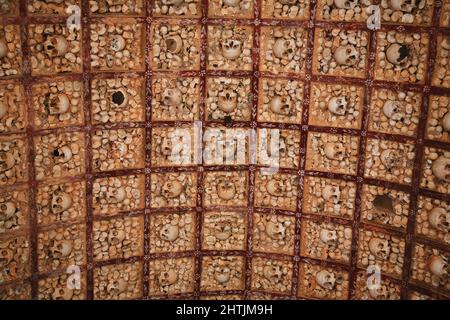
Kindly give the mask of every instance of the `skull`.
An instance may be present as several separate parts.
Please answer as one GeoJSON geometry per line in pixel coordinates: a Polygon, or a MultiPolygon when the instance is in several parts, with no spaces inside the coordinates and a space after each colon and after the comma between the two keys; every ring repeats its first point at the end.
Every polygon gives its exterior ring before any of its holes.
{"type": "Polygon", "coordinates": [[[177,273],[173,270],[168,270],[170,271],[162,271],[159,276],[158,279],[159,284],[162,286],[169,286],[177,282],[178,278],[178,277],[177,273]]]}
{"type": "Polygon", "coordinates": [[[56,35],[58,36],[52,36],[48,37],[44,44],[44,49],[48,56],[51,57],[59,57],[63,56],[67,53],[69,48],[69,44],[67,40],[62,36],[56,35]]]}
{"type": "Polygon", "coordinates": [[[268,221],[265,229],[266,233],[271,239],[276,240],[283,240],[286,236],[286,226],[281,222],[276,222],[268,221]]]}
{"type": "Polygon", "coordinates": [[[282,281],[283,274],[281,266],[273,266],[269,265],[271,266],[265,266],[263,269],[263,273],[264,277],[272,283],[274,284],[278,283],[282,281]]]}
{"type": "Polygon", "coordinates": [[[357,6],[359,1],[357,0],[334,0],[334,3],[337,8],[342,9],[353,9],[357,6]]]}
{"type": "Polygon", "coordinates": [[[337,48],[334,54],[334,57],[336,61],[339,65],[343,65],[352,66],[356,64],[357,64],[357,60],[359,59],[359,54],[355,47],[352,45],[348,45],[344,46],[341,46],[337,48]]]}
{"type": "Polygon", "coordinates": [[[387,223],[392,215],[396,212],[394,212],[393,202],[391,198],[387,195],[378,195],[374,198],[373,202],[373,206],[376,213],[376,216],[379,221],[383,223],[387,223]]]}
{"type": "Polygon", "coordinates": [[[270,110],[275,113],[281,115],[289,115],[289,111],[291,107],[290,99],[284,97],[276,96],[272,98],[269,104],[270,110]]]}
{"type": "Polygon", "coordinates": [[[343,97],[334,97],[330,99],[328,105],[328,109],[332,114],[339,115],[345,115],[347,108],[347,104],[348,104],[347,100],[345,96],[341,96],[343,97]]]}
{"type": "Polygon", "coordinates": [[[398,10],[403,12],[410,13],[414,11],[414,9],[421,7],[423,2],[422,0],[390,0],[390,6],[392,10],[398,10]]]}
{"type": "Polygon", "coordinates": [[[120,108],[125,106],[127,104],[128,100],[128,99],[127,95],[125,91],[121,89],[118,90],[112,93],[111,98],[112,106],[120,108]]]}
{"type": "Polygon", "coordinates": [[[230,7],[236,7],[240,5],[240,0],[223,0],[223,4],[230,7]]]}
{"type": "Polygon", "coordinates": [[[183,191],[183,187],[181,183],[176,180],[172,181],[166,181],[162,187],[161,192],[161,193],[166,199],[169,198],[175,198],[179,196],[182,192],[183,191]]]}
{"type": "MultiPolygon", "coordinates": [[[[450,132],[450,112],[447,112],[443,118],[442,121],[442,126],[445,131],[450,132]]],[[[1,114],[0,117],[1,119],[1,114]]]]}
{"type": "Polygon", "coordinates": [[[61,213],[70,208],[72,204],[72,200],[71,196],[67,193],[63,192],[59,190],[55,190],[53,193],[51,201],[51,211],[56,214],[57,214],[61,213]]]}
{"type": "Polygon", "coordinates": [[[119,295],[127,290],[128,286],[126,281],[122,279],[118,279],[116,280],[112,280],[112,281],[108,283],[107,288],[108,293],[114,294],[115,295],[119,295]]]}
{"type": "Polygon", "coordinates": [[[181,105],[182,101],[182,95],[181,91],[177,88],[167,88],[163,91],[162,98],[162,103],[167,106],[171,106],[175,107],[181,105]]]}
{"type": "Polygon", "coordinates": [[[266,185],[266,189],[269,194],[273,196],[279,197],[284,195],[285,188],[282,182],[272,179],[273,180],[269,180],[266,185]]]}
{"type": "Polygon", "coordinates": [[[117,52],[121,51],[125,48],[126,42],[124,38],[120,35],[113,35],[110,40],[110,47],[113,51],[117,52]]]}
{"type": "Polygon", "coordinates": [[[64,94],[60,93],[58,94],[50,94],[46,96],[45,105],[48,107],[48,111],[50,115],[57,115],[66,113],[69,110],[70,104],[69,98],[64,94]]]}
{"type": "Polygon", "coordinates": [[[69,240],[63,240],[59,241],[56,241],[52,242],[50,248],[49,247],[50,255],[51,257],[59,259],[62,258],[69,256],[72,252],[73,248],[73,241],[69,240]]]}
{"type": "Polygon", "coordinates": [[[406,59],[409,55],[410,51],[409,47],[405,45],[401,45],[397,43],[395,43],[390,45],[386,52],[386,56],[388,61],[393,64],[395,65],[399,65],[406,61],[406,59]]]}
{"type": "Polygon", "coordinates": [[[288,39],[278,38],[275,43],[273,47],[273,52],[276,58],[282,59],[291,60],[293,57],[295,53],[296,45],[294,40],[292,39],[288,39]]]}
{"type": "Polygon", "coordinates": [[[322,270],[316,273],[316,282],[323,288],[327,290],[333,290],[334,287],[336,282],[336,277],[334,273],[326,270],[322,270]]]}
{"type": "Polygon", "coordinates": [[[387,300],[389,296],[389,293],[387,287],[383,285],[378,286],[380,287],[372,288],[372,287],[368,289],[369,295],[374,299],[387,300]]]}
{"type": "Polygon", "coordinates": [[[55,150],[54,152],[54,156],[57,157],[57,161],[61,163],[65,163],[71,160],[73,155],[71,148],[69,146],[65,145],[60,148],[55,150]]]}
{"type": "Polygon", "coordinates": [[[237,104],[237,95],[235,92],[231,91],[220,92],[219,95],[218,106],[220,110],[224,111],[225,113],[229,113],[231,112],[236,108],[237,104]]]}
{"type": "Polygon", "coordinates": [[[183,46],[183,42],[180,36],[176,35],[174,35],[169,37],[165,40],[166,46],[168,51],[173,54],[177,54],[182,50],[183,46]]]}
{"type": "Polygon", "coordinates": [[[389,170],[397,166],[401,163],[401,154],[396,150],[388,149],[381,151],[380,159],[385,168],[389,170]]]}
{"type": "Polygon", "coordinates": [[[330,160],[336,160],[341,161],[344,159],[345,155],[345,149],[343,144],[339,143],[327,142],[324,147],[324,152],[326,157],[330,160]]]}
{"type": "Polygon", "coordinates": [[[337,233],[335,230],[321,229],[319,235],[320,240],[325,244],[330,246],[334,246],[337,243],[338,239],[337,233]]]}
{"type": "Polygon", "coordinates": [[[214,228],[215,230],[214,234],[217,239],[222,240],[222,241],[227,239],[231,236],[232,232],[232,228],[229,222],[220,222],[216,224],[215,224],[214,228]]]}
{"type": "Polygon", "coordinates": [[[219,197],[220,198],[224,200],[229,200],[233,198],[235,196],[236,192],[236,188],[233,182],[222,179],[223,180],[219,180],[219,181],[216,188],[217,188],[217,193],[219,197]]]}
{"type": "Polygon", "coordinates": [[[172,155],[172,147],[173,149],[172,139],[169,137],[164,137],[161,143],[161,147],[160,145],[161,150],[161,154],[165,156],[169,156],[172,155]]]}
{"type": "Polygon", "coordinates": [[[374,238],[372,238],[369,242],[369,249],[372,254],[376,257],[384,260],[387,259],[390,253],[390,248],[389,241],[384,239],[374,238]]]}
{"type": "Polygon", "coordinates": [[[126,197],[126,192],[125,188],[121,187],[111,187],[113,188],[108,188],[108,190],[106,194],[108,204],[117,204],[123,202],[123,201],[126,197]]]}
{"type": "Polygon", "coordinates": [[[222,55],[226,58],[232,60],[233,60],[239,57],[241,53],[242,48],[242,44],[240,40],[226,39],[228,40],[224,40],[221,44],[222,55]]]}
{"type": "Polygon", "coordinates": [[[0,221],[5,221],[11,219],[17,211],[17,207],[15,203],[10,201],[6,202],[0,203],[0,221]]]}
{"type": "Polygon", "coordinates": [[[72,289],[64,288],[64,287],[62,288],[55,288],[51,296],[52,296],[52,300],[71,300],[74,294],[72,289]]]}
{"type": "Polygon", "coordinates": [[[124,230],[111,229],[108,233],[108,244],[116,246],[114,245],[122,244],[126,237],[126,234],[124,230]]]}
{"type": "Polygon", "coordinates": [[[219,268],[215,270],[215,272],[214,276],[217,282],[221,284],[224,284],[228,282],[230,278],[231,272],[231,270],[227,267],[219,267],[219,268]]]}
{"type": "Polygon", "coordinates": [[[4,117],[7,113],[9,108],[8,104],[2,100],[0,100],[0,119],[4,117]]]}
{"type": "Polygon", "coordinates": [[[323,198],[327,201],[331,201],[336,204],[339,203],[340,199],[340,191],[339,186],[326,185],[323,190],[322,193],[323,198]]]}
{"type": "Polygon", "coordinates": [[[6,44],[4,40],[0,40],[0,59],[4,58],[7,54],[8,53],[8,49],[6,44]]]}
{"type": "Polygon", "coordinates": [[[298,1],[296,0],[279,0],[277,1],[284,5],[287,5],[294,4],[298,1]]]}
{"type": "Polygon", "coordinates": [[[184,0],[162,0],[162,4],[167,5],[169,5],[178,6],[184,2],[184,0]]]}
{"type": "Polygon", "coordinates": [[[435,160],[434,161],[432,165],[432,171],[435,177],[441,180],[446,182],[450,182],[450,158],[448,158],[444,156],[440,156],[435,160]]]}
{"type": "Polygon", "coordinates": [[[443,208],[439,207],[435,207],[429,212],[428,219],[431,226],[437,230],[448,233],[450,233],[450,212],[443,208]]]}
{"type": "Polygon", "coordinates": [[[160,230],[159,235],[161,239],[167,241],[171,242],[175,241],[178,237],[179,233],[179,228],[177,225],[165,224],[160,230]]]}
{"type": "Polygon", "coordinates": [[[429,260],[429,269],[434,276],[441,277],[446,276],[448,273],[448,264],[441,256],[437,255],[432,255],[429,260]]]}
{"type": "Polygon", "coordinates": [[[0,172],[8,171],[10,169],[15,165],[15,160],[14,156],[11,152],[1,151],[0,152],[0,172]]]}
{"type": "Polygon", "coordinates": [[[14,257],[14,253],[12,250],[5,248],[0,248],[0,267],[3,268],[7,266],[13,259],[14,257]]]}
{"type": "Polygon", "coordinates": [[[383,106],[383,112],[386,117],[393,120],[397,121],[402,120],[405,116],[405,111],[400,102],[396,101],[386,101],[383,106]]]}

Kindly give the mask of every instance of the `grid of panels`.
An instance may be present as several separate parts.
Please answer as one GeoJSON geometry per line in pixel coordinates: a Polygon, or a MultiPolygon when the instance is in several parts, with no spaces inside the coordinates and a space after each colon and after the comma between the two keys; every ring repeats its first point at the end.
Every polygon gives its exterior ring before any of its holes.
{"type": "Polygon", "coordinates": [[[418,213],[428,208],[430,201],[448,205],[448,183],[442,187],[429,184],[423,176],[432,153],[444,154],[449,151],[448,138],[435,138],[427,126],[428,111],[435,106],[434,96],[448,97],[448,85],[435,79],[432,65],[439,59],[440,37],[448,36],[445,20],[446,4],[433,6],[429,21],[420,26],[382,24],[382,29],[376,32],[369,31],[358,17],[345,23],[330,22],[322,18],[324,1],[304,1],[297,19],[272,18],[269,5],[256,0],[248,14],[237,19],[213,17],[213,2],[203,1],[187,8],[194,16],[183,18],[158,14],[157,3],[142,2],[141,10],[117,21],[117,14],[94,14],[89,11],[98,1],[72,1],[81,5],[82,30],[80,35],[70,35],[70,41],[79,41],[79,49],[59,67],[68,72],[57,75],[64,81],[63,92],[71,92],[73,117],[47,123],[37,120],[42,112],[33,93],[48,90],[52,93],[61,91],[60,85],[39,88],[38,84],[54,82],[56,60],[50,65],[42,65],[34,45],[27,41],[42,34],[36,25],[65,23],[66,17],[26,12],[31,1],[22,0],[5,22],[18,28],[23,65],[18,75],[8,75],[7,80],[23,86],[27,123],[13,133],[2,131],[2,141],[17,143],[25,175],[17,174],[17,182],[5,191],[13,190],[28,209],[26,227],[1,235],[2,243],[16,250],[26,262],[16,267],[24,279],[19,280],[12,274],[8,259],[0,286],[5,297],[12,296],[33,298],[66,297],[66,292],[52,293],[52,288],[59,288],[66,280],[62,266],[43,255],[44,248],[61,257],[60,261],[82,265],[82,289],[71,298],[219,298],[361,298],[361,279],[365,278],[364,245],[368,233],[389,239],[404,256],[397,262],[382,264],[383,277],[392,289],[391,298],[449,297],[445,282],[434,289],[417,271],[415,254],[434,252],[448,258],[448,244],[421,232],[416,236],[418,213]],[[299,161],[278,173],[298,187],[292,198],[268,206],[258,186],[268,183],[259,174],[260,165],[170,167],[154,163],[152,155],[159,141],[153,140],[159,130],[186,125],[201,119],[203,132],[209,127],[246,128],[277,128],[301,134],[297,142],[299,161]],[[387,82],[377,72],[380,34],[391,31],[424,34],[428,70],[417,84],[387,82]],[[316,69],[320,53],[318,41],[323,32],[333,28],[367,34],[367,62],[355,76],[324,75],[316,69]],[[383,90],[393,89],[418,95],[419,119],[411,132],[384,132],[371,126],[377,124],[370,116],[375,97],[383,99],[383,90]],[[198,91],[198,118],[178,120],[154,113],[155,82],[170,75],[195,81],[198,91]],[[236,116],[237,121],[209,120],[208,84],[215,76],[248,79],[252,94],[248,101],[251,113],[236,116]],[[317,91],[337,84],[362,88],[359,119],[353,127],[335,122],[322,126],[313,103],[317,91]],[[180,37],[189,41],[199,40],[197,51],[184,61],[192,64],[190,70],[176,71],[157,68],[153,59],[157,40],[153,32],[161,24],[168,27],[179,25],[195,33],[180,37]],[[265,81],[296,80],[302,84],[301,118],[293,121],[266,121],[260,95],[265,94],[265,81]],[[412,143],[414,156],[411,173],[403,172],[405,180],[382,181],[383,174],[372,176],[367,169],[366,155],[380,139],[390,141],[395,148],[412,143]],[[244,246],[237,246],[231,250],[208,250],[202,247],[202,234],[207,226],[204,219],[218,219],[212,213],[219,210],[228,213],[245,212],[246,236],[244,246]],[[283,31],[290,28],[302,30],[303,52],[300,57],[302,68],[293,72],[287,67],[275,67],[262,54],[269,28],[279,28],[283,31]],[[353,195],[354,205],[350,215],[318,215],[305,208],[314,196],[305,189],[332,180],[353,195]],[[251,49],[246,63],[229,66],[232,70],[220,70],[210,52],[217,35],[214,30],[235,25],[242,27],[235,31],[251,49]],[[102,107],[97,93],[119,88],[122,78],[128,78],[131,88],[145,85],[145,96],[140,98],[146,112],[139,112],[138,97],[132,96],[137,107],[129,114],[110,113],[105,121],[95,110],[102,107]],[[141,28],[125,38],[135,42],[137,50],[131,52],[130,71],[113,71],[123,63],[103,58],[93,43],[101,40],[102,36],[122,24],[123,32],[129,31],[127,24],[141,28]],[[314,149],[308,140],[341,136],[356,154],[353,164],[343,170],[318,169],[314,149]],[[369,223],[366,214],[366,200],[381,188],[386,188],[400,197],[407,197],[410,202],[401,208],[406,219],[395,224],[369,223]],[[158,251],[157,240],[152,240],[153,224],[181,211],[181,219],[195,222],[195,229],[185,232],[193,237],[177,252],[158,251]],[[248,184],[243,202],[236,206],[208,206],[208,182],[223,171],[225,175],[246,175],[248,184]],[[192,190],[192,201],[183,206],[160,204],[152,191],[155,181],[165,182],[168,175],[186,178],[192,190]],[[262,240],[255,223],[275,215],[291,228],[291,238],[285,253],[262,240]],[[49,193],[64,201],[69,189],[74,200],[87,198],[77,203],[84,216],[71,211],[69,219],[62,214],[57,222],[41,207],[49,193]],[[313,236],[323,228],[345,233],[350,243],[336,251],[330,250],[325,257],[308,249],[317,244],[313,236]],[[303,281],[310,281],[321,270],[330,270],[341,277],[338,293],[308,292],[303,281]],[[217,263],[238,269],[242,272],[224,289],[208,283],[217,263]],[[158,286],[163,281],[172,282],[170,269],[187,266],[175,282],[180,284],[162,294],[158,286]],[[119,247],[98,251],[103,242],[100,238],[132,244],[123,250],[119,247]],[[118,199],[131,190],[138,190],[141,194],[121,207],[118,199]],[[61,166],[46,167],[46,155],[61,160],[61,166]],[[113,140],[114,148],[102,158],[101,146],[113,140]],[[72,158],[65,163],[65,145],[72,149],[72,158]],[[120,273],[129,274],[128,286],[118,277],[120,273]],[[98,194],[106,194],[110,204],[106,205],[98,194]],[[81,100],[84,110],[75,111],[81,100]],[[71,248],[69,256],[60,251],[71,248]],[[73,144],[82,145],[75,153],[73,144]],[[72,193],[84,189],[77,197],[72,193]]]}

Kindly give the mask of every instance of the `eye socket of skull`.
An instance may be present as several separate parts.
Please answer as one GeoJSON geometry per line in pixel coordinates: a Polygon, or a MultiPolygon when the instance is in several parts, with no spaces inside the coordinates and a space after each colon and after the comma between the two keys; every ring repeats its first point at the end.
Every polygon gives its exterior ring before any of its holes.
{"type": "Polygon", "coordinates": [[[448,158],[444,156],[440,156],[435,160],[433,161],[432,166],[432,172],[435,177],[441,181],[450,182],[450,158],[448,158]]]}
{"type": "Polygon", "coordinates": [[[15,164],[15,160],[14,156],[11,152],[1,151],[0,152],[0,172],[6,171],[12,168],[15,164]]]}
{"type": "Polygon", "coordinates": [[[5,41],[2,39],[0,39],[0,59],[2,59],[7,56],[8,50],[8,48],[5,41]]]}
{"type": "Polygon", "coordinates": [[[111,102],[114,107],[116,107],[120,108],[125,106],[128,102],[128,96],[124,90],[123,89],[119,89],[115,91],[114,91],[111,96],[111,102]]]}
{"type": "Polygon", "coordinates": [[[66,145],[65,145],[54,151],[54,156],[57,157],[57,161],[63,163],[65,163],[71,160],[73,155],[72,151],[70,147],[66,145]]]}
{"type": "Polygon", "coordinates": [[[182,38],[178,35],[174,35],[169,37],[165,40],[166,46],[168,51],[173,54],[177,54],[180,53],[183,47],[183,43],[182,38]]]}

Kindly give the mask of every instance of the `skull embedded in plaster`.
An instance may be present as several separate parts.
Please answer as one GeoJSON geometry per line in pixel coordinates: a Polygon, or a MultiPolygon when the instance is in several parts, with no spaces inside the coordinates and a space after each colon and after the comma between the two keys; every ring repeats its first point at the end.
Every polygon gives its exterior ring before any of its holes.
{"type": "Polygon", "coordinates": [[[108,233],[108,243],[111,245],[115,245],[122,244],[126,237],[126,234],[124,230],[111,229],[108,233]]]}
{"type": "Polygon", "coordinates": [[[48,37],[46,41],[44,43],[44,49],[46,53],[49,57],[59,57],[63,56],[67,53],[69,48],[69,44],[65,37],[58,35],[56,36],[52,36],[48,37]]]}
{"type": "Polygon", "coordinates": [[[450,212],[447,210],[441,207],[435,207],[430,211],[428,216],[428,220],[431,226],[435,229],[443,232],[450,233],[450,212]]]}
{"type": "Polygon", "coordinates": [[[328,106],[328,110],[332,113],[336,115],[345,115],[347,108],[348,104],[347,99],[344,95],[339,97],[332,97],[329,101],[328,106]]]}
{"type": "Polygon", "coordinates": [[[7,54],[8,53],[8,49],[6,44],[4,40],[0,39],[0,59],[4,58],[7,54]]]}
{"type": "Polygon", "coordinates": [[[167,88],[163,91],[162,96],[162,102],[164,105],[169,106],[176,107],[181,105],[182,101],[182,92],[177,88],[167,88]]]}
{"type": "Polygon", "coordinates": [[[391,217],[395,214],[393,202],[390,196],[389,196],[385,194],[381,195],[376,195],[373,201],[373,207],[375,212],[375,216],[377,220],[383,223],[388,223],[391,217]]]}
{"type": "Polygon", "coordinates": [[[270,110],[274,113],[281,115],[285,115],[285,116],[289,115],[289,114],[291,107],[291,100],[285,97],[276,96],[271,99],[271,100],[269,104],[270,110]]]}
{"type": "Polygon", "coordinates": [[[231,39],[227,39],[227,40],[222,41],[221,46],[222,55],[226,58],[232,60],[233,60],[239,57],[241,53],[242,47],[242,42],[238,40],[231,39]]]}
{"type": "Polygon", "coordinates": [[[51,257],[59,259],[62,258],[69,256],[72,252],[73,248],[73,241],[69,240],[59,240],[61,241],[56,241],[52,242],[50,248],[49,246],[49,250],[51,257]]]}
{"type": "Polygon", "coordinates": [[[322,242],[327,245],[332,246],[336,245],[338,241],[338,236],[336,231],[335,230],[321,229],[319,233],[319,237],[322,242]]]}
{"type": "MultiPolygon", "coordinates": [[[[442,125],[443,129],[447,132],[450,132],[450,111],[446,113],[442,119],[442,125]]],[[[1,115],[0,117],[1,119],[1,115]]]]}
{"type": "Polygon", "coordinates": [[[280,59],[282,59],[291,60],[294,56],[296,51],[296,47],[295,40],[291,39],[278,38],[273,46],[273,52],[274,56],[280,59]]]}
{"type": "Polygon", "coordinates": [[[396,65],[399,65],[406,61],[409,55],[410,51],[409,47],[405,45],[401,45],[397,43],[392,43],[389,47],[386,52],[386,57],[389,62],[396,65]]]}
{"type": "Polygon", "coordinates": [[[108,293],[116,295],[118,295],[125,292],[127,290],[128,286],[127,282],[123,279],[118,279],[116,280],[112,280],[112,281],[108,283],[107,288],[108,293]]]}
{"type": "Polygon", "coordinates": [[[170,270],[166,271],[162,271],[158,277],[158,281],[161,286],[169,286],[177,282],[178,278],[178,274],[173,270],[170,270]]]}
{"type": "Polygon", "coordinates": [[[73,155],[72,151],[70,147],[66,145],[64,145],[55,151],[54,155],[57,157],[57,161],[61,163],[65,163],[71,160],[73,155]]]}
{"type": "Polygon", "coordinates": [[[179,227],[176,225],[169,224],[165,224],[160,230],[159,235],[161,239],[167,241],[171,242],[175,241],[178,237],[179,233],[179,227]]]}
{"type": "Polygon", "coordinates": [[[341,194],[339,186],[327,185],[326,185],[323,190],[322,193],[323,198],[327,201],[330,201],[336,204],[339,203],[340,199],[340,194],[341,194]]]}
{"type": "Polygon", "coordinates": [[[419,8],[423,8],[424,4],[425,4],[423,0],[390,0],[389,2],[391,10],[398,10],[407,13],[412,13],[415,9],[419,8]]]}
{"type": "Polygon", "coordinates": [[[291,5],[296,3],[298,1],[296,0],[279,0],[277,1],[284,5],[291,5]]]}
{"type": "Polygon", "coordinates": [[[161,147],[161,154],[165,156],[169,156],[172,155],[172,147],[173,149],[172,139],[169,137],[164,137],[161,142],[160,149],[161,147]]]}
{"type": "Polygon", "coordinates": [[[266,233],[271,239],[276,240],[284,240],[286,236],[286,226],[281,222],[276,222],[268,221],[265,229],[266,233]]]}
{"type": "Polygon", "coordinates": [[[323,288],[327,290],[333,290],[336,283],[336,277],[334,273],[326,270],[322,270],[316,273],[316,282],[323,288]]]}
{"type": "Polygon", "coordinates": [[[110,47],[113,51],[117,52],[121,51],[125,48],[126,42],[124,38],[120,35],[113,35],[110,40],[110,47]]]}
{"type": "Polygon", "coordinates": [[[447,275],[448,273],[448,263],[439,255],[432,255],[429,260],[428,262],[429,269],[432,274],[438,277],[442,277],[447,275]]]}
{"type": "Polygon", "coordinates": [[[274,266],[268,265],[263,268],[263,274],[265,278],[271,282],[271,283],[276,284],[282,281],[283,275],[283,274],[281,266],[274,266]]]}
{"type": "Polygon", "coordinates": [[[402,107],[401,102],[397,101],[391,101],[389,100],[384,103],[383,107],[383,111],[384,115],[388,118],[396,121],[403,120],[405,116],[405,108],[402,107]]]}
{"type": "Polygon", "coordinates": [[[4,117],[8,112],[9,108],[8,103],[7,105],[6,101],[0,100],[0,119],[4,117]]]}
{"type": "Polygon", "coordinates": [[[66,113],[69,109],[70,105],[70,102],[68,96],[64,94],[60,93],[58,94],[49,94],[46,98],[45,102],[44,102],[48,108],[48,111],[50,115],[58,115],[66,113]]]}
{"type": "Polygon", "coordinates": [[[220,198],[224,200],[230,200],[235,196],[236,192],[236,188],[234,183],[225,179],[222,179],[218,181],[217,186],[217,193],[219,197],[220,198]]]}
{"type": "Polygon", "coordinates": [[[164,5],[177,6],[181,5],[184,1],[185,0],[161,0],[162,4],[164,5]]]}
{"type": "Polygon", "coordinates": [[[14,155],[10,152],[4,151],[0,151],[0,172],[8,171],[10,169],[15,165],[15,160],[14,155]]]}
{"type": "Polygon", "coordinates": [[[119,90],[114,91],[111,96],[111,100],[112,106],[117,108],[121,108],[127,105],[128,101],[128,96],[126,92],[122,89],[117,89],[119,90]]]}
{"type": "Polygon", "coordinates": [[[376,257],[384,260],[388,258],[390,253],[390,245],[388,240],[376,238],[372,238],[369,242],[369,249],[372,254],[376,257]]]}
{"type": "Polygon", "coordinates": [[[450,182],[450,158],[448,158],[444,156],[441,156],[432,162],[432,171],[434,176],[440,180],[447,182],[450,182]]]}
{"type": "Polygon", "coordinates": [[[17,207],[15,203],[11,201],[7,201],[7,202],[0,203],[0,222],[3,221],[5,221],[11,219],[17,211],[17,207]]]}
{"type": "Polygon", "coordinates": [[[389,297],[389,293],[388,289],[385,285],[381,285],[374,288],[372,287],[371,286],[368,290],[369,294],[372,299],[387,300],[389,297]]]}
{"type": "Polygon", "coordinates": [[[215,270],[214,277],[218,283],[223,284],[227,283],[229,280],[231,276],[231,272],[230,268],[226,267],[219,267],[215,270]]]}
{"type": "Polygon", "coordinates": [[[356,65],[359,58],[359,54],[355,47],[352,45],[348,45],[344,46],[341,46],[337,48],[334,54],[334,57],[336,61],[339,65],[343,65],[352,66],[356,65]]]}
{"type": "Polygon", "coordinates": [[[233,91],[227,90],[227,91],[219,93],[218,102],[218,108],[226,113],[229,113],[233,111],[237,106],[237,94],[233,91]]]}
{"type": "Polygon", "coordinates": [[[214,236],[218,239],[222,241],[228,239],[232,234],[232,227],[229,221],[222,221],[220,222],[215,224],[214,227],[214,236]]]}
{"type": "Polygon", "coordinates": [[[240,0],[223,0],[223,4],[230,7],[236,7],[240,5],[240,0]]]}
{"type": "Polygon", "coordinates": [[[180,53],[183,48],[183,43],[182,38],[178,35],[175,35],[168,37],[165,41],[166,46],[168,51],[173,54],[177,54],[180,53]]]}
{"type": "Polygon", "coordinates": [[[59,190],[55,190],[52,195],[51,202],[51,211],[56,214],[62,213],[63,212],[70,208],[72,204],[72,200],[71,196],[67,193],[63,192],[59,190]]]}
{"type": "Polygon", "coordinates": [[[175,198],[179,196],[182,192],[183,191],[183,187],[181,183],[176,180],[172,180],[174,181],[166,181],[163,185],[161,189],[161,193],[166,199],[171,198],[175,198]]]}
{"type": "Polygon", "coordinates": [[[345,148],[343,144],[339,143],[327,142],[324,146],[324,152],[326,157],[330,160],[336,160],[341,161],[344,159],[345,155],[345,148]]]}
{"type": "Polygon", "coordinates": [[[396,150],[391,149],[387,149],[382,151],[380,155],[380,159],[385,168],[389,170],[396,167],[401,164],[401,154],[396,150]]]}
{"type": "Polygon", "coordinates": [[[107,202],[110,204],[115,204],[122,203],[123,201],[126,197],[126,192],[125,188],[121,187],[110,187],[112,188],[108,188],[106,195],[107,199],[107,202]]]}
{"type": "Polygon", "coordinates": [[[51,293],[52,300],[71,300],[74,294],[73,290],[65,287],[60,287],[62,288],[55,288],[52,294],[51,293]]]}
{"type": "Polygon", "coordinates": [[[284,195],[285,188],[282,182],[274,179],[272,179],[268,181],[266,185],[266,189],[269,194],[276,197],[280,197],[284,195]]]}
{"type": "Polygon", "coordinates": [[[334,3],[337,8],[342,9],[355,9],[358,4],[359,0],[334,0],[334,3]]]}

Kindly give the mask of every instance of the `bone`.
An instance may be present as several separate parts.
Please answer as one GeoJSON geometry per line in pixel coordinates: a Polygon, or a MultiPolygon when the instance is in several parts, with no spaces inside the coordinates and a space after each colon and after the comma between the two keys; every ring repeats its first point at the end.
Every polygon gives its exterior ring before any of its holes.
{"type": "Polygon", "coordinates": [[[194,247],[194,235],[195,223],[192,213],[176,213],[172,214],[165,214],[155,215],[151,217],[151,228],[150,241],[154,244],[151,248],[151,253],[171,252],[175,252],[192,250],[194,247]]]}
{"type": "Polygon", "coordinates": [[[22,60],[20,38],[20,33],[19,26],[15,25],[2,25],[0,28],[0,77],[7,77],[16,76],[21,73],[22,65],[22,60]]]}
{"type": "Polygon", "coordinates": [[[94,299],[111,300],[125,300],[136,299],[142,295],[142,263],[138,262],[133,263],[109,265],[94,269],[94,299]]]}
{"type": "Polygon", "coordinates": [[[149,290],[151,294],[172,294],[189,292],[193,291],[194,267],[193,259],[189,258],[177,258],[173,259],[159,259],[150,261],[150,271],[149,290]]]}
{"type": "Polygon", "coordinates": [[[201,284],[202,290],[241,290],[244,285],[244,261],[243,257],[220,257],[214,256],[212,257],[205,257],[202,261],[202,273],[201,284]]]}

